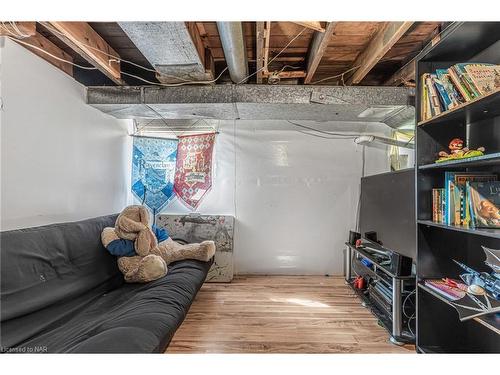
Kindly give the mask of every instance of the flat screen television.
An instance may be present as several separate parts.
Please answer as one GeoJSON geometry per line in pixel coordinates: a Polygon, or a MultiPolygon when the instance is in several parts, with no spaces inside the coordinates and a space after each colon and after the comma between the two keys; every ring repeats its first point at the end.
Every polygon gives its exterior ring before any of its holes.
{"type": "Polygon", "coordinates": [[[359,229],[363,239],[366,232],[376,231],[377,235],[377,240],[381,241],[383,247],[392,250],[416,260],[415,195],[415,173],[414,168],[364,177],[361,180],[361,193],[359,223],[359,229]]]}

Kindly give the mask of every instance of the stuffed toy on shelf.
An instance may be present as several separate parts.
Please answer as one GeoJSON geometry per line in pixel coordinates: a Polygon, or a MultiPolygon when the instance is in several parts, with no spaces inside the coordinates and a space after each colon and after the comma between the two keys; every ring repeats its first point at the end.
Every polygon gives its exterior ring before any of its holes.
{"type": "Polygon", "coordinates": [[[192,259],[207,262],[215,255],[215,243],[211,241],[182,245],[172,240],[166,231],[149,224],[149,214],[146,208],[140,205],[132,205],[127,207],[119,214],[114,227],[107,227],[102,230],[101,239],[104,246],[110,253],[118,257],[118,267],[123,274],[126,282],[131,283],[143,283],[159,279],[167,274],[167,265],[178,260],[192,259]]]}
{"type": "Polygon", "coordinates": [[[453,138],[450,142],[448,147],[450,151],[449,153],[442,151],[438,153],[439,159],[435,161],[438,163],[446,161],[457,160],[467,158],[475,157],[484,155],[485,149],[484,147],[480,147],[475,150],[471,150],[467,147],[463,147],[464,145],[463,140],[459,138],[453,138]]]}

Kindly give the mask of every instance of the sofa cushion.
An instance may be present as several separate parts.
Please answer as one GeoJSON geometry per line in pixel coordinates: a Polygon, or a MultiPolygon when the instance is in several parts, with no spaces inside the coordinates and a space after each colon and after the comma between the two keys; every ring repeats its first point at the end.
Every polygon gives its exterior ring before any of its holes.
{"type": "Polygon", "coordinates": [[[1,322],[26,315],[57,303],[61,304],[78,296],[97,290],[111,290],[123,282],[117,266],[116,258],[107,252],[101,243],[101,232],[104,227],[114,225],[117,215],[110,215],[76,222],[56,224],[32,228],[8,231],[0,233],[1,263],[1,322]]]}
{"type": "Polygon", "coordinates": [[[52,352],[109,353],[140,353],[163,352],[172,338],[176,330],[183,321],[192,302],[207,275],[212,262],[202,262],[194,260],[185,260],[170,264],[167,276],[158,280],[144,284],[124,284],[118,288],[109,292],[103,292],[98,296],[90,292],[72,301],[68,301],[63,305],[54,305],[30,315],[11,320],[2,324],[2,332],[3,346],[9,350],[22,352],[33,350],[52,352]],[[32,333],[32,337],[19,337],[27,335],[23,332],[26,325],[25,319],[35,322],[45,321],[44,329],[32,333]]]}

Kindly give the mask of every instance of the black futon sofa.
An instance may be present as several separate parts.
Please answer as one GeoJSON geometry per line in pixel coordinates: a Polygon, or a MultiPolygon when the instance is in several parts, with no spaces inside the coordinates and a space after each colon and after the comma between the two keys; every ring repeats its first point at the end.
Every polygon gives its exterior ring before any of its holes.
{"type": "Polygon", "coordinates": [[[139,353],[164,352],[175,332],[184,319],[191,304],[206,277],[212,263],[191,260],[172,263],[166,276],[161,279],[145,284],[126,284],[117,266],[116,258],[108,253],[101,244],[100,235],[105,226],[113,226],[117,215],[112,215],[75,222],[49,225],[0,233],[1,268],[1,320],[0,341],[1,351],[13,353],[65,352],[78,353],[139,353]]]}

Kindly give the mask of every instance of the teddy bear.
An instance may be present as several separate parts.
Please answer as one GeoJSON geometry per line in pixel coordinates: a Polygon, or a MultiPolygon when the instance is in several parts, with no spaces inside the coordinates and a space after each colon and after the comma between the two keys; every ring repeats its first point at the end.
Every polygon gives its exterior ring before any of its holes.
{"type": "Polygon", "coordinates": [[[167,266],[173,262],[186,259],[193,259],[207,262],[215,255],[215,243],[211,241],[182,245],[172,240],[165,230],[149,224],[149,213],[143,205],[132,205],[125,208],[119,215],[115,223],[115,228],[107,227],[102,230],[101,240],[105,248],[112,254],[118,256],[118,267],[123,274],[126,282],[131,283],[144,283],[158,279],[166,275],[168,271],[167,266]]]}

